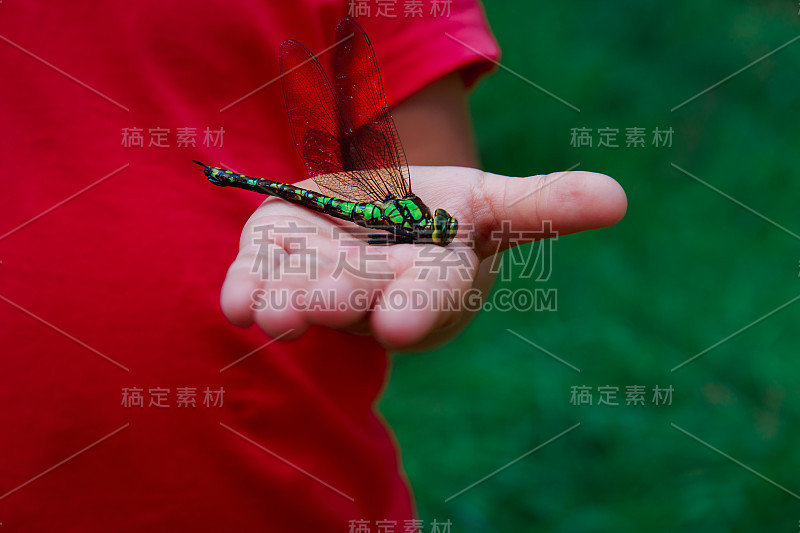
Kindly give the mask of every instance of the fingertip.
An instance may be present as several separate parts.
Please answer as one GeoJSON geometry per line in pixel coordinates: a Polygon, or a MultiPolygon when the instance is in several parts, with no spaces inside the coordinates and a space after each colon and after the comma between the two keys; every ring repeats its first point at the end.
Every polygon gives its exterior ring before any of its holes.
{"type": "Polygon", "coordinates": [[[371,325],[375,336],[381,344],[390,349],[404,349],[418,344],[436,329],[441,327],[449,321],[454,311],[444,309],[445,305],[437,298],[436,294],[442,294],[430,289],[420,290],[420,287],[407,280],[400,280],[388,291],[383,294],[371,317],[371,325]]]}
{"type": "Polygon", "coordinates": [[[267,309],[254,312],[254,321],[267,335],[274,338],[281,337],[281,339],[291,340],[300,336],[308,329],[309,325],[301,313],[297,311],[289,309],[285,310],[267,309]]]}
{"type": "Polygon", "coordinates": [[[427,313],[410,311],[384,311],[373,314],[372,327],[376,339],[384,346],[390,349],[400,349],[415,344],[425,336],[431,328],[427,313]]]}
{"type": "Polygon", "coordinates": [[[587,209],[588,221],[594,221],[594,228],[599,228],[611,226],[617,223],[625,216],[627,209],[627,195],[619,182],[607,175],[593,172],[585,172],[586,188],[588,197],[583,205],[587,209]]]}
{"type": "Polygon", "coordinates": [[[221,300],[221,306],[223,314],[229,322],[236,326],[244,328],[251,326],[254,321],[252,313],[249,309],[242,309],[228,305],[221,300]]]}
{"type": "Polygon", "coordinates": [[[233,264],[224,281],[220,294],[220,305],[223,313],[230,322],[241,327],[249,327],[253,322],[253,306],[258,295],[259,283],[257,279],[242,271],[233,264]]]}
{"type": "Polygon", "coordinates": [[[559,234],[567,234],[610,226],[620,221],[627,210],[627,197],[620,184],[612,178],[603,174],[585,171],[568,171],[547,175],[541,178],[541,185],[537,185],[536,211],[537,217],[540,221],[550,220],[559,234]]]}

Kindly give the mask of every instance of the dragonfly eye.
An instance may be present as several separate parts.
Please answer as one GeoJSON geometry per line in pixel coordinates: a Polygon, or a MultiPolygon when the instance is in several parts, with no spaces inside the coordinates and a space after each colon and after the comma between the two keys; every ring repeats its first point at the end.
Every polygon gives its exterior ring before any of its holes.
{"type": "Polygon", "coordinates": [[[458,223],[456,219],[452,217],[444,209],[436,209],[433,219],[433,226],[432,241],[436,244],[443,246],[445,246],[453,241],[458,231],[458,223]]]}

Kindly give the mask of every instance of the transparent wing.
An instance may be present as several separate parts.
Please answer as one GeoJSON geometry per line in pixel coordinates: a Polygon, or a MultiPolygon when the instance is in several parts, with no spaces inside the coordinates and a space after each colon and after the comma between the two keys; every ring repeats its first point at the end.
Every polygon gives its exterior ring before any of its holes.
{"type": "Polygon", "coordinates": [[[407,166],[381,86],[380,78],[368,38],[355,22],[344,19],[337,28],[337,47],[334,60],[339,98],[333,90],[330,81],[315,56],[302,44],[294,40],[287,40],[280,46],[280,62],[283,89],[293,137],[308,173],[320,187],[330,194],[354,201],[379,202],[391,197],[403,197],[410,191],[407,166]]]}
{"type": "Polygon", "coordinates": [[[336,87],[343,111],[353,131],[360,150],[356,150],[354,162],[359,170],[378,170],[376,180],[382,181],[382,187],[390,196],[403,197],[411,192],[410,177],[405,155],[387,103],[378,66],[370,40],[359,24],[350,18],[345,18],[338,23],[336,34],[337,43],[343,40],[334,50],[333,67],[336,87]]]}

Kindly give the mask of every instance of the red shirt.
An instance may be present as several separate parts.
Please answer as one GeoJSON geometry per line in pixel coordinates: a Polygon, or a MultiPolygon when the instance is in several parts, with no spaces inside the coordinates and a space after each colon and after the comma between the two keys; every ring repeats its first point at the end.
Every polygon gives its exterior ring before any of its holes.
{"type": "MultiPolygon", "coordinates": [[[[226,322],[219,308],[219,287],[237,250],[242,225],[264,198],[238,190],[213,188],[195,168],[192,158],[286,181],[303,179],[304,170],[289,133],[280,83],[265,84],[278,75],[277,46],[285,38],[296,38],[317,52],[331,45],[337,20],[348,14],[347,2],[325,0],[265,3],[253,0],[190,2],[44,2],[33,0],[0,4],[0,124],[0,160],[3,190],[0,199],[0,524],[10,531],[348,531],[351,520],[395,520],[399,532],[414,511],[393,438],[374,407],[387,375],[387,354],[372,340],[316,327],[297,341],[272,343],[258,328],[239,329],[226,322]]],[[[447,73],[460,69],[470,84],[491,65],[481,55],[446,36],[446,32],[492,58],[498,53],[479,6],[470,0],[453,1],[449,14],[430,15],[432,1],[423,1],[423,17],[404,18],[404,2],[396,2],[396,19],[377,10],[359,18],[375,46],[391,105],[447,73]]]]}

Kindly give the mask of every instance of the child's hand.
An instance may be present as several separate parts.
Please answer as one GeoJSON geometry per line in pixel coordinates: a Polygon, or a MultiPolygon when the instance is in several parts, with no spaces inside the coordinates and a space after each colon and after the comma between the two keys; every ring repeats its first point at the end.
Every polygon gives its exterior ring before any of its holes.
{"type": "MultiPolygon", "coordinates": [[[[492,237],[502,232],[505,220],[513,232],[542,232],[544,221],[551,221],[553,231],[560,235],[612,225],[622,218],[628,205],[623,190],[612,178],[599,174],[575,171],[525,178],[511,178],[460,167],[411,167],[413,191],[432,209],[443,208],[459,221],[459,236],[449,246],[421,245],[371,246],[348,235],[349,231],[366,238],[366,230],[275,198],[268,199],[254,213],[243,230],[238,256],[231,266],[222,289],[221,301],[224,314],[235,324],[246,327],[255,321],[269,336],[297,337],[311,324],[372,335],[388,348],[423,348],[446,340],[468,321],[471,311],[443,309],[433,305],[415,305],[414,300],[431,302],[435,292],[452,291],[462,296],[472,287],[487,291],[491,284],[491,276],[479,275],[481,261],[510,246],[492,237]],[[334,302],[310,308],[315,293],[328,301],[332,293],[334,302]],[[292,222],[297,229],[286,230],[292,222]]],[[[295,185],[317,190],[309,179],[295,185]]]]}

